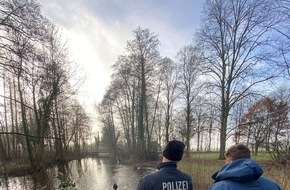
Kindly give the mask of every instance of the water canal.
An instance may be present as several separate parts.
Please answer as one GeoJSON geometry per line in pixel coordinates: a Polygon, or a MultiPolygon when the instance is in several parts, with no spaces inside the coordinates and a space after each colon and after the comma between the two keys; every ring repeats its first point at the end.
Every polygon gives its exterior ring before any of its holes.
{"type": "Polygon", "coordinates": [[[134,167],[129,165],[125,165],[114,163],[106,158],[83,158],[85,159],[71,161],[65,166],[60,166],[49,169],[44,174],[30,175],[20,177],[16,177],[2,178],[0,189],[7,190],[23,190],[40,189],[45,186],[49,188],[46,189],[55,189],[60,184],[60,180],[55,177],[60,170],[67,176],[75,183],[78,190],[112,190],[115,181],[119,186],[118,190],[122,190],[135,189],[139,180],[142,176],[152,172],[156,169],[151,167],[138,169],[134,167]]]}

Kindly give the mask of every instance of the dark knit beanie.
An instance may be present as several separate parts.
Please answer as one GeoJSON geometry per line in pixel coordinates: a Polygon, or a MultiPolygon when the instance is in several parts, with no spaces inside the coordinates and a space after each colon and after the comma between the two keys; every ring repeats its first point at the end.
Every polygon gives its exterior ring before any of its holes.
{"type": "Polygon", "coordinates": [[[163,156],[168,159],[172,161],[179,161],[181,160],[183,155],[183,151],[185,147],[185,144],[183,142],[176,140],[171,140],[173,141],[169,141],[166,146],[164,150],[163,151],[163,156]]]}

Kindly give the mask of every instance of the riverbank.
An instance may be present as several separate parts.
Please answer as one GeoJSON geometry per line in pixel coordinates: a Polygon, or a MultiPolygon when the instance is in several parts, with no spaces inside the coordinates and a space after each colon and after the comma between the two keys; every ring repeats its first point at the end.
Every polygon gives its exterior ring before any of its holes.
{"type": "MultiPolygon", "coordinates": [[[[28,159],[24,158],[19,158],[17,159],[10,160],[4,161],[2,161],[0,165],[0,178],[1,176],[10,177],[16,177],[37,173],[38,171],[32,168],[30,163],[28,159]]],[[[86,157],[85,155],[84,155],[67,154],[62,160],[53,158],[54,157],[46,157],[45,163],[42,164],[41,168],[50,168],[59,164],[63,164],[73,160],[77,160],[86,157]]]]}
{"type": "Polygon", "coordinates": [[[18,160],[13,160],[2,162],[0,168],[0,176],[6,176],[4,177],[11,176],[19,176],[26,175],[32,172],[33,171],[31,167],[30,166],[29,162],[26,161],[22,159],[16,159],[18,160]]]}

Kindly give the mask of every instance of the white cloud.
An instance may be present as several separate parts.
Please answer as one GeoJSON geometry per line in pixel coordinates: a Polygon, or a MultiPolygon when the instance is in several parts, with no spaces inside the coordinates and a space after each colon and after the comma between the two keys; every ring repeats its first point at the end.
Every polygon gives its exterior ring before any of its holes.
{"type": "Polygon", "coordinates": [[[94,102],[100,102],[107,86],[109,85],[111,72],[110,67],[124,51],[126,41],[132,39],[132,31],[138,27],[147,28],[155,34],[157,34],[161,43],[160,50],[162,56],[174,57],[181,46],[186,45],[192,42],[192,36],[194,31],[194,27],[197,27],[199,20],[196,14],[201,10],[201,2],[168,0],[153,1],[153,0],[144,1],[126,0],[128,1],[108,0],[41,0],[43,15],[60,27],[68,44],[71,54],[72,59],[85,70],[87,76],[87,80],[81,90],[80,98],[90,111],[92,111],[94,102]]]}

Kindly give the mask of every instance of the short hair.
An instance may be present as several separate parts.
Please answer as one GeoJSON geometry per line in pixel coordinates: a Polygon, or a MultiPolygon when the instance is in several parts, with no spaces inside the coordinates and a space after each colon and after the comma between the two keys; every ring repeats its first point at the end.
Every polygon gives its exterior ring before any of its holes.
{"type": "Polygon", "coordinates": [[[235,160],[243,158],[251,158],[251,154],[250,150],[246,145],[242,144],[236,144],[238,145],[234,145],[229,148],[225,153],[225,157],[230,158],[234,161],[235,160]]]}

